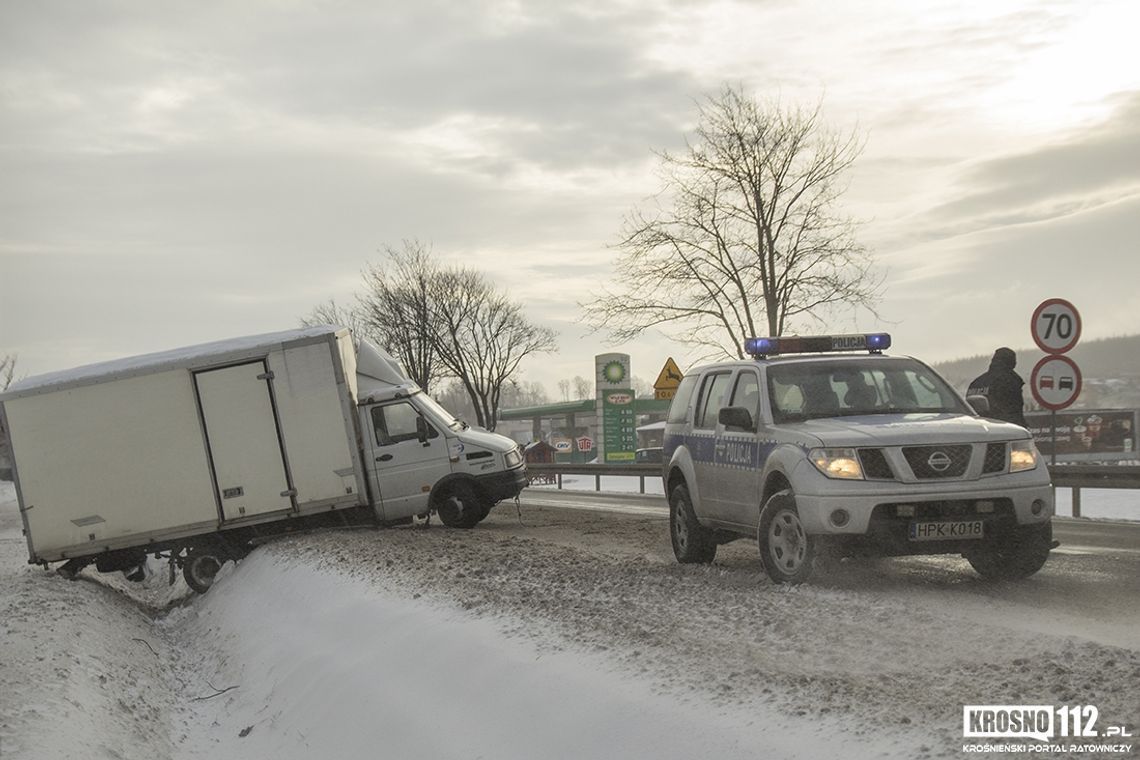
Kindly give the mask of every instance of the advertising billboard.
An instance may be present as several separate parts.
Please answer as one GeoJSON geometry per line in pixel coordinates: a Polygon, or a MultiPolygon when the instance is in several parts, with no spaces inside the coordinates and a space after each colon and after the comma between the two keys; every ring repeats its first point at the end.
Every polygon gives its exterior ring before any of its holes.
{"type": "MultiPolygon", "coordinates": [[[[1056,454],[1059,460],[1078,461],[1107,461],[1137,459],[1136,446],[1137,410],[1077,410],[1056,413],[1056,454]]],[[[1054,451],[1053,440],[1052,413],[1043,411],[1025,413],[1026,421],[1038,448],[1045,457],[1051,457],[1054,451]]]]}

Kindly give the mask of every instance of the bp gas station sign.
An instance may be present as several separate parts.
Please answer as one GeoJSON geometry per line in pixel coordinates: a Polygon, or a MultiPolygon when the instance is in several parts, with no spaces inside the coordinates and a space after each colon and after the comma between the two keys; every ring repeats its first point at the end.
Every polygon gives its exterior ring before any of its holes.
{"type": "Polygon", "coordinates": [[[597,400],[598,415],[602,425],[602,433],[600,437],[600,461],[604,463],[626,463],[635,461],[636,451],[636,418],[634,402],[635,393],[631,386],[630,358],[628,354],[601,354],[595,357],[597,400]]]}

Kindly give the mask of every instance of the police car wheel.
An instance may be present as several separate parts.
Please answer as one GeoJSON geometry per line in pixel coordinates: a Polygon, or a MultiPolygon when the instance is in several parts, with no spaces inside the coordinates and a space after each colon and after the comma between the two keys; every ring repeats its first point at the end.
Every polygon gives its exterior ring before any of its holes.
{"type": "Polygon", "coordinates": [[[967,560],[979,575],[988,580],[1018,580],[1031,576],[1042,568],[1048,557],[1052,542],[1052,526],[1048,524],[1043,527],[1028,527],[1019,529],[1012,537],[1000,541],[995,544],[984,546],[966,555],[967,560]]]}
{"type": "Polygon", "coordinates": [[[682,484],[675,487],[670,496],[670,525],[671,541],[676,559],[682,563],[710,563],[715,558],[717,547],[712,531],[700,525],[695,516],[687,486],[682,484]]]}
{"type": "Polygon", "coordinates": [[[791,490],[783,490],[771,496],[765,503],[761,512],[758,533],[758,541],[763,567],[773,582],[794,584],[804,582],[812,572],[815,544],[811,536],[807,534],[799,517],[791,490]]]}

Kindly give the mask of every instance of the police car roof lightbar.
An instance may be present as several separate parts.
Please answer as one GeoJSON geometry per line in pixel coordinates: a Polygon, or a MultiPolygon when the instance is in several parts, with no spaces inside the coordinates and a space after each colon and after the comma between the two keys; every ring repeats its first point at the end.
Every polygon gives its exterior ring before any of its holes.
{"type": "Polygon", "coordinates": [[[871,353],[879,353],[891,347],[891,336],[885,333],[811,336],[768,337],[750,338],[745,341],[745,352],[756,358],[764,358],[772,355],[865,350],[871,353]]]}

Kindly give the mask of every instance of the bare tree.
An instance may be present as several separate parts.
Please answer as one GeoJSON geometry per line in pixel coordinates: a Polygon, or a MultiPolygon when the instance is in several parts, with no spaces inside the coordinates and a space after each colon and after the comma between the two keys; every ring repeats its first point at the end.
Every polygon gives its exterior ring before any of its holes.
{"type": "Polygon", "coordinates": [[[370,267],[364,272],[365,290],[359,297],[361,321],[400,362],[418,386],[428,391],[442,375],[434,339],[439,330],[435,321],[439,313],[431,302],[431,291],[440,271],[433,260],[430,247],[417,240],[404,240],[401,248],[385,247],[388,262],[370,267]]]}
{"type": "Polygon", "coordinates": [[[573,381],[575,400],[586,400],[594,397],[594,388],[592,382],[588,379],[579,375],[574,377],[573,381]]]}
{"type": "Polygon", "coordinates": [[[570,401],[570,397],[571,381],[564,379],[558,380],[559,391],[562,401],[566,402],[570,401]]]}
{"type": "MultiPolygon", "coordinates": [[[[15,371],[17,360],[17,355],[13,354],[0,355],[0,392],[7,390],[15,379],[15,371]]],[[[0,418],[0,471],[7,469],[6,464],[9,452],[9,445],[3,423],[3,418],[0,418]]],[[[0,478],[10,479],[10,475],[5,472],[0,478]]]]}
{"type": "Polygon", "coordinates": [[[15,371],[17,360],[17,355],[13,354],[6,354],[0,357],[0,392],[7,390],[13,382],[15,378],[15,371]]]}
{"type": "Polygon", "coordinates": [[[496,290],[482,274],[468,268],[453,268],[437,271],[431,293],[433,337],[432,343],[441,364],[462,383],[474,407],[478,424],[491,431],[495,427],[504,384],[511,378],[524,358],[532,354],[557,350],[554,331],[533,324],[526,319],[521,306],[496,290]]]}
{"type": "MultiPolygon", "coordinates": [[[[405,241],[400,248],[385,247],[386,261],[363,271],[365,289],[357,296],[358,308],[345,310],[330,301],[317,307],[302,324],[336,323],[348,325],[372,337],[398,359],[412,380],[426,391],[444,379],[453,378],[455,383],[442,387],[441,398],[455,395],[457,385],[470,403],[477,424],[493,431],[505,391],[515,398],[547,398],[540,385],[518,384],[514,377],[522,360],[531,354],[556,350],[554,331],[530,323],[523,314],[522,306],[498,291],[480,272],[465,268],[441,268],[434,259],[430,247],[415,240],[405,241]]],[[[453,401],[448,406],[458,411],[467,405],[453,401]]]]}
{"type": "Polygon", "coordinates": [[[636,398],[653,398],[655,394],[654,387],[645,378],[638,376],[633,376],[630,382],[630,386],[634,392],[636,398]]]}
{"type": "Polygon", "coordinates": [[[835,134],[822,126],[819,106],[808,110],[761,103],[728,86],[701,104],[696,132],[681,155],[661,153],[662,196],[670,206],[630,213],[618,244],[617,290],[605,290],[589,307],[593,327],[607,329],[617,341],[629,341],[648,328],[664,328],[680,341],[705,349],[708,355],[743,356],[744,339],[755,335],[777,335],[808,320],[822,321],[829,311],[845,307],[875,308],[881,289],[881,279],[873,272],[871,254],[854,239],[854,223],[834,208],[845,187],[841,181],[863,148],[857,134],[835,134]]]}
{"type": "Polygon", "coordinates": [[[510,379],[503,386],[500,400],[502,408],[516,408],[546,405],[550,401],[544,387],[540,382],[510,379]]]}
{"type": "Polygon", "coordinates": [[[333,297],[315,307],[305,316],[300,319],[302,327],[311,327],[323,325],[334,325],[348,327],[354,334],[367,336],[367,330],[363,324],[359,311],[351,307],[345,307],[337,303],[333,297]]]}

